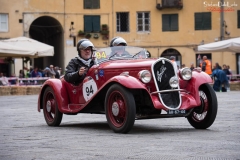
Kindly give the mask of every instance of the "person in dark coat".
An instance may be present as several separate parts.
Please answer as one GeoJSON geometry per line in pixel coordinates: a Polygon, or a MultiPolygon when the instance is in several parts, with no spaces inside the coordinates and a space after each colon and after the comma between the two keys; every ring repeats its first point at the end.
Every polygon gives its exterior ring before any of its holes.
{"type": "Polygon", "coordinates": [[[217,64],[215,64],[214,69],[212,73],[213,81],[214,79],[213,89],[218,92],[221,90],[222,92],[226,92],[227,91],[228,83],[228,79],[226,74],[223,70],[218,67],[217,68],[217,64]]]}
{"type": "Polygon", "coordinates": [[[73,84],[74,85],[78,85],[82,82],[85,77],[87,73],[88,69],[94,65],[94,62],[92,56],[94,50],[94,46],[92,42],[90,40],[86,39],[81,39],[77,44],[77,46],[78,56],[72,59],[71,59],[66,68],[65,71],[64,79],[68,82],[73,84]]]}

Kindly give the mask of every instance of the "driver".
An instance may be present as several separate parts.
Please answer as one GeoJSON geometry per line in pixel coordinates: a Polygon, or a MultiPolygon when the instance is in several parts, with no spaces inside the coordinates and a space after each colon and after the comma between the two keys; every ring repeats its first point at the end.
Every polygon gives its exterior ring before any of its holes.
{"type": "Polygon", "coordinates": [[[90,40],[86,39],[82,39],[78,41],[77,46],[78,56],[72,59],[71,59],[66,68],[64,78],[67,82],[74,84],[72,85],[77,85],[82,82],[85,77],[87,72],[90,67],[94,65],[94,62],[92,56],[94,50],[94,46],[92,42],[90,40]]]}

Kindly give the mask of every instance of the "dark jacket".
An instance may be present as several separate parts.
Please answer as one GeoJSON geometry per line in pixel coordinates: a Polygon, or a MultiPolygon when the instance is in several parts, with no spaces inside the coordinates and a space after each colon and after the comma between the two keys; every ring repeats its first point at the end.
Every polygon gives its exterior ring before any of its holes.
{"type": "Polygon", "coordinates": [[[220,81],[221,84],[225,82],[228,82],[228,79],[225,72],[223,70],[219,69],[214,69],[213,74],[212,72],[212,77],[216,78],[214,79],[220,81]]]}
{"type": "Polygon", "coordinates": [[[92,61],[91,60],[90,67],[86,66],[80,59],[77,58],[79,57],[74,57],[76,58],[71,59],[66,68],[64,77],[65,81],[66,81],[73,84],[74,85],[78,85],[82,82],[86,75],[88,70],[92,65],[93,67],[94,62],[92,61]],[[79,73],[79,71],[81,67],[85,67],[87,69],[85,73],[84,74],[80,76],[79,73]]]}

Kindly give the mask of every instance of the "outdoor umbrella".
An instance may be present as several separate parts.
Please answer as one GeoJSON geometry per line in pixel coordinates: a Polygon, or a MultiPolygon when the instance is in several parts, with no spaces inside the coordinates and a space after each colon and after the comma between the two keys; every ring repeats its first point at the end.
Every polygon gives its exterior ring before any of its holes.
{"type": "Polygon", "coordinates": [[[236,38],[234,38],[226,40],[215,42],[203,45],[199,45],[197,51],[200,52],[219,52],[223,51],[222,52],[226,51],[231,52],[240,52],[240,37],[236,38]]]}
{"type": "MultiPolygon", "coordinates": [[[[32,39],[31,38],[23,37],[16,37],[18,38],[14,38],[0,41],[1,42],[6,44],[9,45],[16,47],[21,48],[24,50],[28,50],[36,53],[33,54],[31,53],[28,55],[24,54],[23,56],[30,57],[38,57],[53,56],[54,54],[54,47],[43,43],[32,39]]],[[[11,56],[11,54],[8,55],[11,56]]]]}
{"type": "Polygon", "coordinates": [[[20,47],[8,44],[5,43],[0,41],[0,57],[21,57],[34,56],[36,53],[36,51],[31,49],[20,47]]]}

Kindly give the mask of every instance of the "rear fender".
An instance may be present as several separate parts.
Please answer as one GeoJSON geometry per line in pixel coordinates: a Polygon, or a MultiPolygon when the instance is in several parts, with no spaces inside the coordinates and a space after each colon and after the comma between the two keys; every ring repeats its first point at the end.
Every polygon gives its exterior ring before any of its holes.
{"type": "Polygon", "coordinates": [[[192,72],[192,76],[191,80],[187,81],[181,79],[180,82],[180,87],[181,89],[185,89],[190,92],[190,93],[196,100],[197,105],[200,105],[201,104],[199,92],[199,88],[202,84],[211,83],[212,83],[212,80],[210,76],[204,72],[200,72],[194,71],[192,72]]]}
{"type": "Polygon", "coordinates": [[[53,89],[54,93],[58,106],[59,111],[63,113],[67,112],[68,110],[69,99],[66,88],[62,82],[61,80],[57,79],[50,79],[46,81],[45,81],[44,85],[43,85],[38,98],[38,110],[40,113],[40,109],[44,108],[43,107],[42,100],[43,100],[43,96],[44,92],[47,87],[51,87],[53,89]]]}

